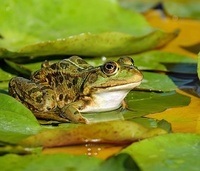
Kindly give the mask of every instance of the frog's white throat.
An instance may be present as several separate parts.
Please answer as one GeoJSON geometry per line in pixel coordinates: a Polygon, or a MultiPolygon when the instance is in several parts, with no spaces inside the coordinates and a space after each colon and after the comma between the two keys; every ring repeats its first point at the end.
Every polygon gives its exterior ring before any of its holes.
{"type": "Polygon", "coordinates": [[[137,83],[132,83],[118,86],[106,88],[107,89],[100,89],[92,95],[92,100],[90,104],[88,105],[83,109],[79,112],[100,112],[114,110],[120,107],[123,100],[129,92],[131,90],[139,85],[140,85],[141,82],[135,82],[137,83]]]}

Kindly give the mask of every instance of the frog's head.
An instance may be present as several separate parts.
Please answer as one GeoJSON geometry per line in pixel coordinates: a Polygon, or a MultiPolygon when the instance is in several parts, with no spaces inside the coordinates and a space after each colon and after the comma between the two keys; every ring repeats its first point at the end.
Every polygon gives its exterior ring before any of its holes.
{"type": "Polygon", "coordinates": [[[88,110],[85,109],[85,111],[103,111],[112,110],[118,108],[121,104],[122,101],[130,90],[139,85],[140,85],[141,81],[142,81],[143,77],[142,73],[134,66],[134,62],[132,58],[128,57],[122,57],[115,61],[110,61],[105,63],[104,65],[94,68],[94,70],[89,73],[84,85],[83,92],[84,95],[87,95],[91,97],[93,101],[93,105],[94,105],[92,108],[88,106],[88,110]]]}

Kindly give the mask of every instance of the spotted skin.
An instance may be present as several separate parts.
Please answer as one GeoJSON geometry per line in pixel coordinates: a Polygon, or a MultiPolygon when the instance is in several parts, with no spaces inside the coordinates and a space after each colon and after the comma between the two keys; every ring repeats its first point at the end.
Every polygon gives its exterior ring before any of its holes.
{"type": "MultiPolygon", "coordinates": [[[[30,79],[26,79],[22,77],[16,77],[11,79],[9,83],[9,93],[15,98],[22,103],[32,111],[37,118],[49,120],[54,120],[62,122],[87,123],[87,120],[81,115],[80,111],[84,109],[87,106],[92,104],[94,100],[92,95],[100,88],[104,88],[126,83],[131,81],[124,78],[112,77],[104,72],[102,66],[94,67],[90,65],[85,61],[81,58],[77,56],[73,56],[67,59],[64,59],[56,63],[51,64],[47,61],[43,62],[40,69],[31,75],[30,79]]],[[[125,58],[128,62],[127,63],[124,61],[118,63],[125,65],[133,64],[130,58],[125,58]]],[[[131,71],[132,73],[130,77],[134,74],[141,76],[140,72],[134,68],[134,73],[132,68],[131,71]]],[[[112,72],[112,66],[107,65],[109,72],[112,72]]],[[[130,68],[125,68],[126,72],[130,72],[130,68]]]]}

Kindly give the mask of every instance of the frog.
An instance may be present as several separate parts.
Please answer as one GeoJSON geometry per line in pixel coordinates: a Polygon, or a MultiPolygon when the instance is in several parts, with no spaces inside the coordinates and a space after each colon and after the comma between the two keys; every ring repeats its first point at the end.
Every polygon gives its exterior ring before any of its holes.
{"type": "Polygon", "coordinates": [[[61,122],[84,123],[86,124],[90,122],[83,115],[84,113],[112,111],[121,107],[127,94],[134,88],[140,85],[143,78],[141,71],[136,67],[132,58],[128,56],[119,57],[118,60],[109,60],[98,66],[92,66],[82,58],[78,56],[72,56],[54,63],[52,63],[47,61],[43,62],[40,69],[33,72],[29,78],[19,77],[20,76],[14,77],[9,81],[9,86],[8,90],[10,95],[19,101],[32,111],[36,118],[46,120],[51,120],[61,122]]]}

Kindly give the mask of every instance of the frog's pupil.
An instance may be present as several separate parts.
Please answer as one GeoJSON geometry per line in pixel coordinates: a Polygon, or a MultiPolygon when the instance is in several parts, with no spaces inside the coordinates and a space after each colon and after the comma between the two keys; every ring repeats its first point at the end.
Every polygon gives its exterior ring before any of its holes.
{"type": "Polygon", "coordinates": [[[113,64],[109,63],[106,65],[106,67],[108,70],[112,70],[114,68],[113,64]]]}

